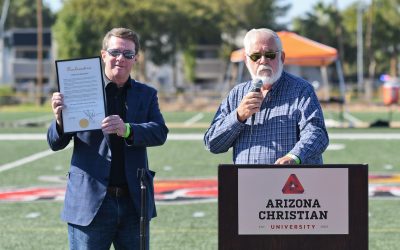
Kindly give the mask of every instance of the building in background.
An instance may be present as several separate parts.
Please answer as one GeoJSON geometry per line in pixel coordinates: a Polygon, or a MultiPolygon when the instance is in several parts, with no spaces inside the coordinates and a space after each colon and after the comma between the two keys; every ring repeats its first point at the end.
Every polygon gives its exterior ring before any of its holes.
{"type": "MultiPolygon", "coordinates": [[[[142,61],[146,66],[145,74],[147,81],[164,93],[175,93],[185,91],[191,92],[196,91],[210,90],[214,91],[222,86],[227,63],[219,57],[220,47],[213,45],[198,45],[195,52],[195,58],[193,82],[188,82],[185,78],[184,66],[185,62],[182,53],[176,53],[176,63],[175,68],[170,64],[166,64],[158,66],[149,61],[142,61]]],[[[36,86],[38,73],[37,72],[38,61],[37,58],[37,28],[19,28],[7,30],[0,41],[0,56],[1,60],[0,69],[0,86],[10,86],[18,92],[23,92],[31,96],[26,100],[19,101],[31,101],[37,91],[36,86]]],[[[54,62],[57,57],[55,48],[56,44],[52,39],[51,28],[44,28],[43,31],[43,94],[46,95],[57,89],[57,82],[54,62]]]]}
{"type": "Polygon", "coordinates": [[[146,64],[146,79],[163,93],[190,92],[196,91],[213,90],[219,89],[223,82],[227,64],[219,55],[221,47],[217,45],[196,45],[195,58],[193,73],[193,81],[189,83],[185,76],[185,60],[182,52],[177,53],[175,57],[176,61],[175,69],[170,63],[160,65],[156,65],[150,61],[145,62],[146,64]]]}
{"type": "Polygon", "coordinates": [[[194,84],[200,88],[208,88],[215,89],[215,86],[222,84],[225,70],[226,72],[226,63],[219,56],[220,46],[212,45],[198,45],[196,49],[196,54],[194,74],[194,84]]]}
{"type": "MultiPolygon", "coordinates": [[[[19,28],[9,30],[4,33],[0,50],[1,65],[0,66],[0,85],[9,85],[17,91],[29,92],[33,93],[37,79],[37,67],[38,63],[37,56],[37,28],[19,28]]],[[[52,38],[50,29],[43,29],[43,90],[45,94],[50,90],[50,86],[54,88],[55,79],[54,68],[53,70],[54,59],[52,49],[52,38]]]]}

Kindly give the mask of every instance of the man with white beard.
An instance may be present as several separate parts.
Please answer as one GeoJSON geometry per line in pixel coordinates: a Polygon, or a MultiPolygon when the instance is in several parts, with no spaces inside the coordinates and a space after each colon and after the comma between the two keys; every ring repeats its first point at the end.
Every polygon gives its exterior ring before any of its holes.
{"type": "Polygon", "coordinates": [[[285,72],[283,68],[285,56],[279,36],[272,30],[262,28],[250,30],[244,37],[244,47],[246,55],[245,62],[253,80],[239,84],[232,89],[221,104],[213,120],[204,137],[204,142],[207,149],[213,153],[223,153],[233,146],[233,163],[238,164],[323,164],[322,154],[328,146],[329,140],[324,121],[322,110],[312,85],[303,79],[285,72]],[[254,84],[262,80],[262,86],[256,90],[254,84]]]}

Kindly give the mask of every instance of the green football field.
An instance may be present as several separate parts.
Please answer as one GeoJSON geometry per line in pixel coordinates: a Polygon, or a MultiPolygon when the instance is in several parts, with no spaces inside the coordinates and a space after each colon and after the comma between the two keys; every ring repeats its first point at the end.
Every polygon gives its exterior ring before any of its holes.
{"type": "MultiPolygon", "coordinates": [[[[63,188],[65,184],[65,175],[68,170],[70,157],[72,152],[71,148],[55,153],[49,152],[47,144],[43,137],[46,131],[46,125],[51,117],[47,110],[40,112],[0,111],[0,136],[29,134],[37,136],[29,139],[3,137],[0,141],[0,198],[2,192],[27,188],[63,188]],[[28,124],[31,119],[34,124],[28,124]],[[20,162],[23,158],[27,162],[20,162]]],[[[213,113],[181,112],[163,112],[167,122],[170,126],[170,138],[164,146],[149,149],[150,167],[157,172],[156,181],[190,180],[197,179],[216,180],[218,163],[231,163],[231,151],[218,155],[211,154],[205,150],[201,137],[213,117],[213,113]],[[190,135],[185,141],[173,135],[190,135]]],[[[0,200],[0,249],[52,249],[68,249],[66,224],[59,219],[62,201],[44,198],[40,200],[11,202],[0,200]]],[[[162,202],[157,203],[158,216],[151,221],[151,249],[173,250],[182,249],[217,249],[217,202],[212,200],[207,202],[176,202],[169,204],[162,202]]],[[[332,164],[361,163],[369,164],[369,175],[393,175],[393,183],[384,184],[399,189],[400,183],[397,176],[400,172],[399,136],[400,129],[378,128],[366,129],[329,129],[330,139],[330,146],[324,154],[324,162],[332,164]]],[[[398,249],[400,226],[398,211],[400,200],[397,196],[369,197],[369,249],[383,250],[398,249]]],[[[386,113],[352,113],[355,118],[368,122],[386,118],[386,113]]],[[[325,118],[334,119],[338,117],[336,113],[327,113],[325,118]]],[[[400,120],[400,113],[393,113],[393,119],[400,120]]]]}

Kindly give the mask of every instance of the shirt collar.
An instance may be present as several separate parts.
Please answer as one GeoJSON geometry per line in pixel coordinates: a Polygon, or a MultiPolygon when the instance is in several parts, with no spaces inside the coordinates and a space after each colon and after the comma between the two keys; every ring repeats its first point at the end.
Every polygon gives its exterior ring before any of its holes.
{"type": "MultiPolygon", "coordinates": [[[[104,77],[105,87],[106,89],[109,85],[112,86],[110,85],[115,85],[116,87],[116,84],[109,79],[105,74],[104,77]]],[[[124,82],[123,88],[127,89],[126,90],[130,88],[131,88],[131,78],[130,75],[125,83],[124,82]]]]}

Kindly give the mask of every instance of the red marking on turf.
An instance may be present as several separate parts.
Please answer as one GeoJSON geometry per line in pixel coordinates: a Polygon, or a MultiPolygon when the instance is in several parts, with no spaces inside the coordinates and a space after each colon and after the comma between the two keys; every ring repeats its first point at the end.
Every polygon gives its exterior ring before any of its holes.
{"type": "MultiPolygon", "coordinates": [[[[154,184],[155,196],[156,201],[165,203],[174,202],[189,201],[194,202],[199,201],[216,200],[218,196],[218,183],[217,179],[209,178],[211,179],[171,180],[156,180],[154,184]]],[[[32,187],[26,188],[0,191],[0,202],[32,201],[39,200],[63,200],[65,193],[65,187],[32,187]]],[[[369,197],[400,197],[400,180],[399,175],[369,175],[369,197]]]]}

